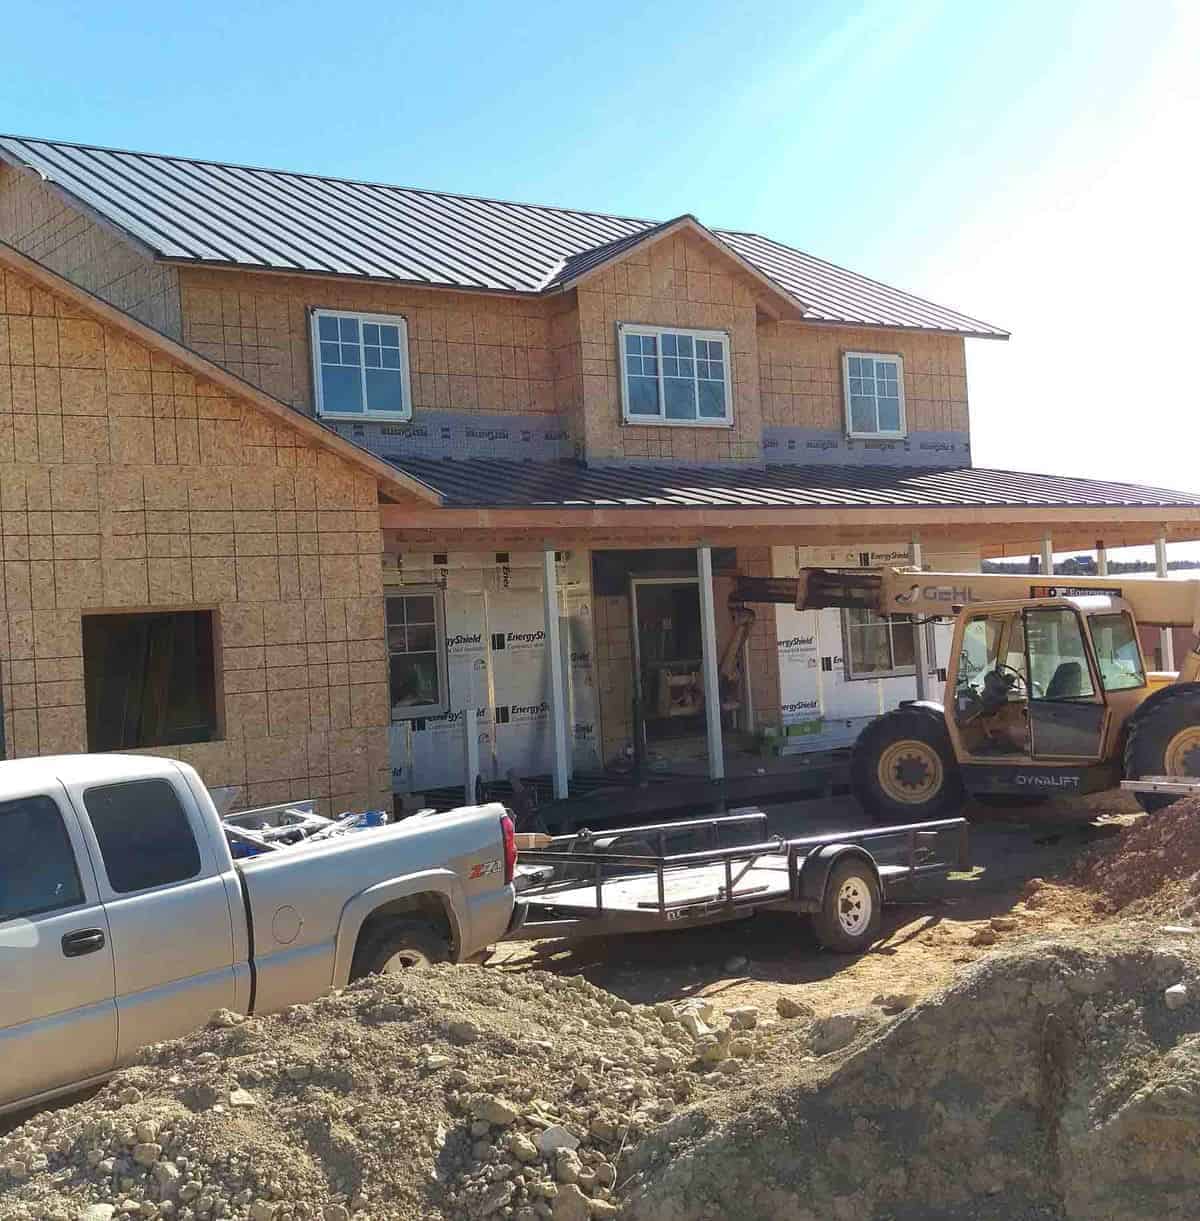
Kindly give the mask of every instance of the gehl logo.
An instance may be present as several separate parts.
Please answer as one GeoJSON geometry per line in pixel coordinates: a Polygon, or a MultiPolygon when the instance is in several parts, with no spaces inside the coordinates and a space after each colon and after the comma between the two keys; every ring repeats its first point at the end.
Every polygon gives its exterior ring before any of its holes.
{"type": "Polygon", "coordinates": [[[922,586],[914,584],[907,593],[897,594],[895,600],[897,604],[911,604],[919,599],[957,605],[963,605],[984,600],[975,596],[970,586],[922,586]]]}

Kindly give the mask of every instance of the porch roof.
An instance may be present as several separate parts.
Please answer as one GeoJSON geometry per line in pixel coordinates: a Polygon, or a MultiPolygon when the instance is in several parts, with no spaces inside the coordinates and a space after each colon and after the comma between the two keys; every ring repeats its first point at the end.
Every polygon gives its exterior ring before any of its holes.
{"type": "Polygon", "coordinates": [[[1010,507],[1070,509],[1200,509],[1200,494],[1125,483],[973,467],[926,467],[866,465],[804,465],[778,464],[755,467],[687,467],[656,465],[588,467],[572,462],[541,463],[483,459],[405,459],[392,461],[398,469],[440,495],[443,508],[517,508],[546,510],[680,508],[907,508],[1010,507]]]}

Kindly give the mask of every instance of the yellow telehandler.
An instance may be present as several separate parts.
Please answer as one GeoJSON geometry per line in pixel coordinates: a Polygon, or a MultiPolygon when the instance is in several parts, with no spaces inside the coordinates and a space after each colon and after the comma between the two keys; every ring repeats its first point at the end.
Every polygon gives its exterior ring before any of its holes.
{"type": "MultiPolygon", "coordinates": [[[[854,608],[923,620],[954,617],[955,627],[943,701],[908,700],[867,725],[851,751],[852,788],[866,811],[876,818],[911,822],[942,817],[960,805],[965,794],[994,804],[1100,790],[1147,777],[1200,777],[1200,581],[1128,577],[1052,577],[1024,574],[938,573],[908,567],[846,572],[805,567],[797,579],[740,577],[729,602],[735,608],[748,602],[788,602],[799,609],[854,608]],[[1192,628],[1193,643],[1177,674],[1148,673],[1139,642],[1138,624],[1192,628]]],[[[1142,807],[1151,811],[1174,800],[1167,792],[1138,791],[1142,807]]]]}

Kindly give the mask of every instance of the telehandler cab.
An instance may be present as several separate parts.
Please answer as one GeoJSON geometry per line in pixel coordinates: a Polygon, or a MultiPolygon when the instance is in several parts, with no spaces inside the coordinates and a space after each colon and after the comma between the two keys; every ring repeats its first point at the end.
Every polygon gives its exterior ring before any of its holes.
{"type": "MultiPolygon", "coordinates": [[[[1200,581],[1081,576],[1061,582],[1034,574],[935,573],[909,567],[847,573],[806,567],[796,579],[740,577],[730,600],[735,607],[748,602],[788,602],[801,610],[850,607],[925,620],[954,617],[955,627],[943,701],[906,701],[866,726],[852,750],[852,788],[866,811],[877,819],[913,821],[940,818],[958,807],[965,794],[993,804],[1071,793],[1094,792],[1147,776],[1200,776],[1200,581]],[[1191,627],[1194,639],[1178,674],[1147,673],[1138,638],[1138,624],[1191,627]]],[[[1138,792],[1143,809],[1153,810],[1174,800],[1169,795],[1138,792]]]]}

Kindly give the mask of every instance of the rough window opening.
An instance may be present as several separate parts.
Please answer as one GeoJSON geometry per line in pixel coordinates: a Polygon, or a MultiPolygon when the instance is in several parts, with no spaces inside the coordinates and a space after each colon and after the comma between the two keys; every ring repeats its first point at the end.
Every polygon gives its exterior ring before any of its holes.
{"type": "Polygon", "coordinates": [[[89,751],[109,751],[210,741],[218,737],[214,656],[214,614],[211,610],[186,612],[84,615],[83,622],[84,677],[89,751]]]}

